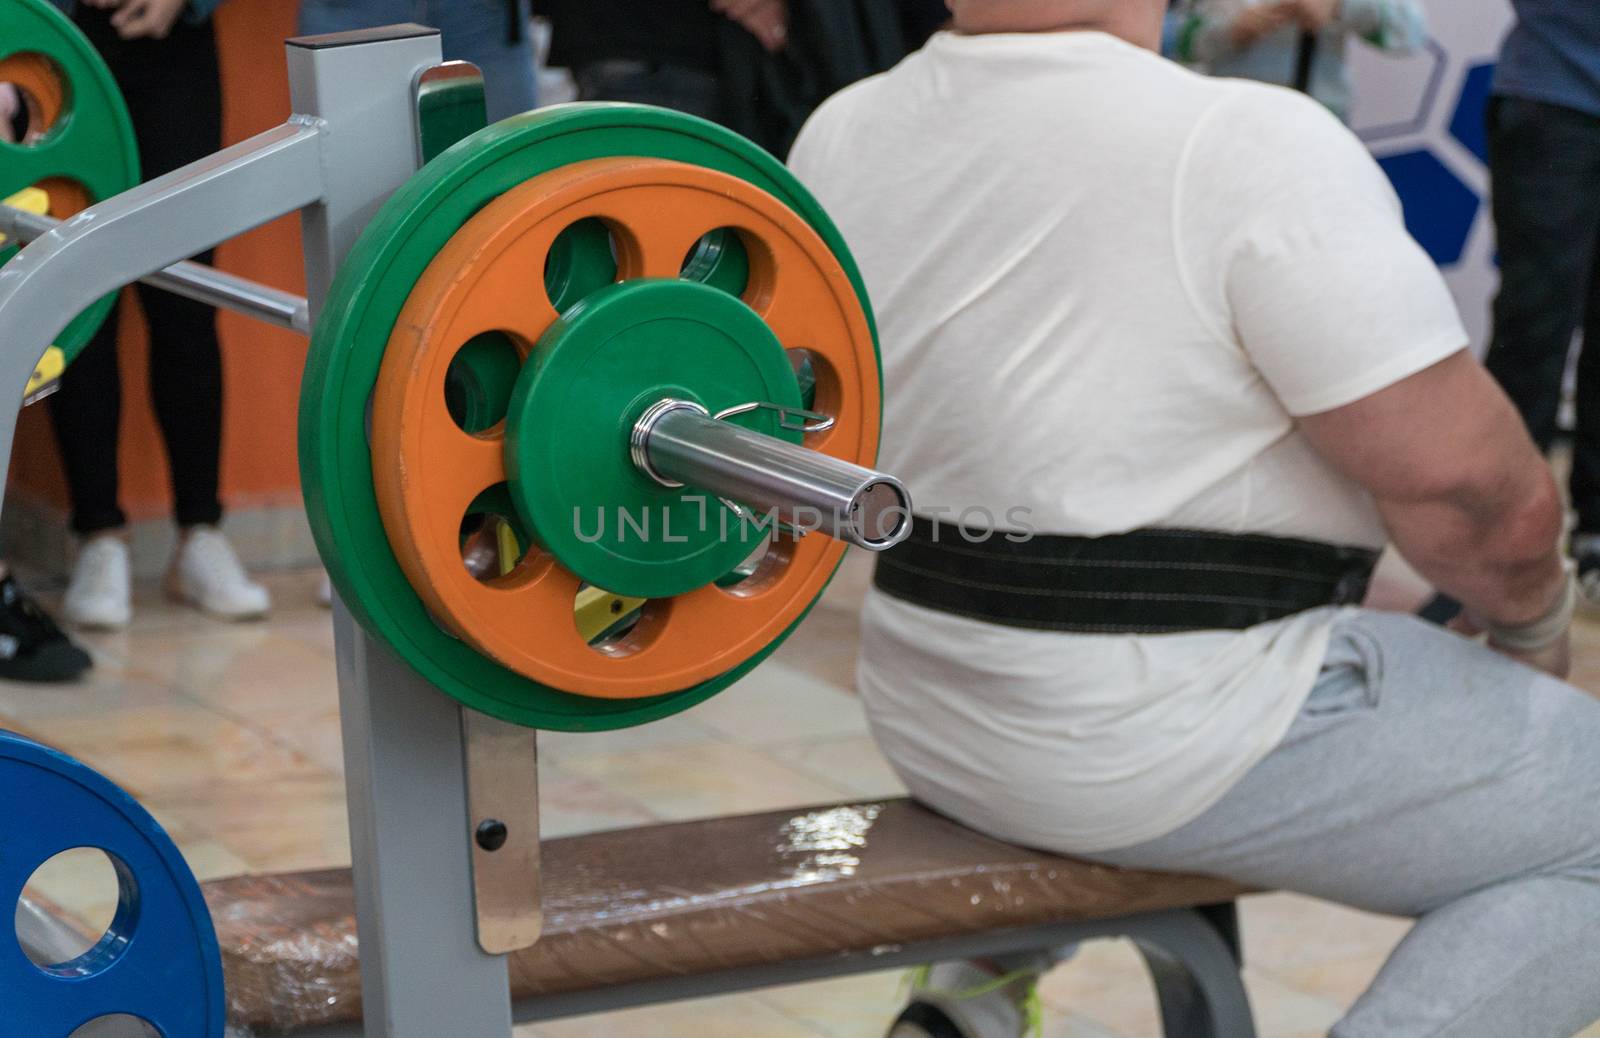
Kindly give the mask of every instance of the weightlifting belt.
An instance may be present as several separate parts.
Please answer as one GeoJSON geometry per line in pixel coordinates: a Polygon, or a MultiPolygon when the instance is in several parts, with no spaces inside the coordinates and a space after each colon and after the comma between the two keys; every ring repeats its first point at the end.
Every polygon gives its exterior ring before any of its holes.
{"type": "Polygon", "coordinates": [[[1037,534],[1015,541],[1002,532],[972,529],[916,517],[908,540],[878,556],[873,584],[884,593],[919,606],[1000,625],[1061,632],[1153,634],[1216,629],[1242,629],[1322,606],[1357,604],[1363,600],[1378,553],[1370,549],[1264,535],[1177,529],[1144,529],[1104,538],[1037,534]]]}

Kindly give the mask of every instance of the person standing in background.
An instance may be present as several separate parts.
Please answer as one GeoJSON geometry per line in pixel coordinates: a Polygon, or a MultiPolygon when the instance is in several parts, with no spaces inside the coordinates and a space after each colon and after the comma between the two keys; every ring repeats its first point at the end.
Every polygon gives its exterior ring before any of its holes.
{"type": "Polygon", "coordinates": [[[789,40],[789,4],[785,0],[541,0],[540,13],[550,19],[552,30],[551,64],[571,69],[581,100],[625,101],[662,106],[718,122],[727,122],[727,112],[720,72],[723,63],[718,28],[726,20],[743,27],[768,53],[782,52],[789,40]]]}
{"type": "Polygon", "coordinates": [[[493,122],[530,110],[538,105],[534,47],[530,27],[530,0],[301,0],[298,31],[305,36],[356,30],[412,21],[439,29],[445,59],[469,61],[484,74],[488,119],[493,122]]]}
{"type": "Polygon", "coordinates": [[[1548,452],[1556,436],[1563,381],[1575,332],[1581,325],[1584,340],[1577,368],[1576,419],[1569,493],[1577,521],[1571,544],[1585,594],[1591,604],[1600,604],[1600,189],[1600,6],[1563,0],[1513,0],[1518,22],[1504,44],[1488,109],[1488,141],[1493,209],[1503,283],[1494,304],[1494,331],[1486,363],[1521,412],[1537,445],[1548,452]]]}
{"type": "MultiPolygon", "coordinates": [[[[222,515],[219,491],[223,396],[221,356],[212,307],[136,284],[150,332],[150,385],[170,467],[179,539],[165,583],[168,595],[222,619],[262,617],[271,606],[267,590],[250,578],[217,525],[222,515]]],[[[55,0],[75,21],[107,63],[127,103],[145,177],[156,177],[221,150],[221,93],[216,39],[209,17],[219,0],[55,0]]],[[[83,540],[62,607],[67,621],[88,628],[117,629],[131,619],[130,562],[124,535],[127,519],[119,505],[117,456],[122,392],[117,350],[118,322],[109,319],[65,373],[50,405],[72,501],[72,529],[83,540]]],[[[196,258],[210,263],[210,252],[196,258]]]]}
{"type": "Polygon", "coordinates": [[[538,11],[552,26],[550,64],[571,69],[580,100],[634,102],[669,108],[717,122],[779,156],[786,155],[797,131],[815,106],[836,90],[894,65],[949,18],[941,0],[538,0],[538,11]]]}
{"type": "Polygon", "coordinates": [[[1312,96],[1342,118],[1347,120],[1352,96],[1345,54],[1352,36],[1392,54],[1409,54],[1419,49],[1427,39],[1426,20],[1417,0],[1187,0],[1167,16],[1162,50],[1171,58],[1220,76],[1251,79],[1296,88],[1312,96]]]}
{"type": "MultiPolygon", "coordinates": [[[[6,560],[0,560],[0,681],[55,682],[76,679],[91,667],[92,661],[87,652],[72,642],[43,608],[38,605],[15,578],[6,560]]],[[[30,117],[27,106],[12,84],[0,83],[0,141],[13,142],[27,139],[30,117]]]]}

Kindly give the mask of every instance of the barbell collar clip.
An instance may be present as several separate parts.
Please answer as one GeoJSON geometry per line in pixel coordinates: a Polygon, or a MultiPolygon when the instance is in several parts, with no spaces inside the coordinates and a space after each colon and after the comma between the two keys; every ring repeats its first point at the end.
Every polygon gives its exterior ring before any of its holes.
{"type": "Polygon", "coordinates": [[[825,432],[834,426],[836,418],[822,413],[770,402],[761,401],[742,404],[719,411],[711,417],[720,420],[761,410],[770,410],[777,413],[780,427],[786,430],[811,434],[825,432]]]}
{"type": "Polygon", "coordinates": [[[792,528],[815,529],[841,540],[876,552],[902,542],[911,532],[911,495],[895,477],[716,418],[698,403],[667,397],[648,408],[630,431],[630,456],[641,473],[668,488],[693,487],[737,503],[792,528]]]}

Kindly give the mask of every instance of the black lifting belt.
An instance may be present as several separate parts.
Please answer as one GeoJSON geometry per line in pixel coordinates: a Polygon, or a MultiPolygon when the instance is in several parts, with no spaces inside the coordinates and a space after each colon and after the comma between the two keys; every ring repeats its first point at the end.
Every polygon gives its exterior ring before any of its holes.
{"type": "Polygon", "coordinates": [[[1378,553],[1370,549],[1271,536],[1178,529],[1145,529],[1119,535],[1092,537],[1035,534],[1025,540],[1011,540],[1002,532],[980,531],[916,517],[910,538],[878,556],[874,584],[884,593],[919,606],[1001,625],[1062,632],[1151,634],[1214,629],[1242,629],[1321,606],[1358,604],[1363,600],[1378,553]]]}

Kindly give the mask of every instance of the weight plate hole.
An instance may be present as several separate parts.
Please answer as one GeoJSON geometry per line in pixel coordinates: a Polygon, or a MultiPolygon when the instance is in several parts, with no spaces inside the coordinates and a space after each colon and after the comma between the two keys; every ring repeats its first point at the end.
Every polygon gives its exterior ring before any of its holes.
{"type": "Polygon", "coordinates": [[[820,361],[812,351],[802,348],[791,348],[786,350],[797,381],[802,409],[815,410],[817,391],[817,371],[820,361]]]}
{"type": "Polygon", "coordinates": [[[486,489],[469,507],[461,523],[460,544],[463,564],[474,578],[489,586],[498,586],[507,582],[517,568],[536,546],[516,515],[508,485],[501,483],[486,489]]]}
{"type": "Polygon", "coordinates": [[[637,600],[622,599],[586,584],[579,587],[574,603],[574,620],[581,636],[585,637],[591,649],[601,654],[615,658],[627,657],[647,647],[655,638],[662,625],[669,603],[664,600],[648,600],[635,604],[637,600]],[[595,634],[594,627],[602,623],[603,627],[595,634]]]}
{"type": "Polygon", "coordinates": [[[34,185],[47,193],[49,200],[49,215],[56,219],[65,219],[89,207],[92,202],[88,189],[76,180],[66,177],[49,177],[34,185]]]}
{"type": "Polygon", "coordinates": [[[556,237],[546,257],[544,273],[544,284],[547,296],[557,313],[563,313],[595,291],[617,280],[619,265],[619,251],[615,232],[606,222],[598,218],[591,217],[580,220],[569,226],[556,237]]]}
{"type": "Polygon", "coordinates": [[[106,1035],[115,1035],[119,1038],[161,1038],[161,1032],[153,1025],[142,1018],[129,1014],[117,1013],[94,1018],[73,1031],[67,1038],[102,1038],[106,1035]]]}
{"type": "Polygon", "coordinates": [[[470,434],[480,434],[493,429],[505,419],[511,397],[527,351],[516,338],[504,332],[492,331],[474,336],[459,349],[447,368],[444,385],[445,403],[448,412],[459,428],[470,434]]]}
{"type": "Polygon", "coordinates": [[[680,272],[682,279],[703,283],[741,297],[748,287],[750,272],[749,255],[742,236],[735,228],[723,227],[711,231],[699,238],[686,254],[680,272]]]}
{"type": "Polygon", "coordinates": [[[33,914],[18,905],[14,907],[17,938],[31,962],[48,975],[71,980],[95,975],[112,965],[129,945],[138,920],[140,902],[137,882],[128,866],[111,853],[94,847],[79,847],[59,852],[40,865],[31,875],[23,891],[22,898],[68,925],[49,928],[51,941],[26,940],[24,932],[34,933],[33,914]]]}
{"type": "Polygon", "coordinates": [[[780,581],[793,557],[796,538],[792,533],[781,532],[770,535],[760,543],[744,561],[726,576],[718,580],[717,584],[726,593],[741,598],[757,596],[780,581]]]}
{"type": "Polygon", "coordinates": [[[68,100],[66,79],[51,58],[36,52],[23,52],[0,60],[0,93],[10,96],[0,96],[0,139],[31,146],[40,142],[60,123],[68,100]]]}

